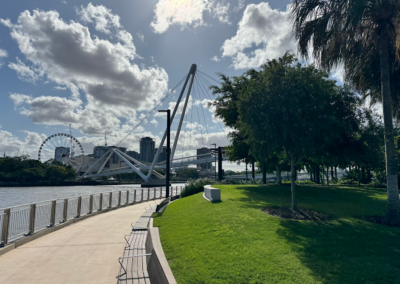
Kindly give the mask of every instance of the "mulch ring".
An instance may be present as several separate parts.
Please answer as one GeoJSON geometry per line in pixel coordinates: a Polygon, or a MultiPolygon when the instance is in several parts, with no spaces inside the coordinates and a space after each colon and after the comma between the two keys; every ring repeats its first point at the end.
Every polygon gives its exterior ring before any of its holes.
{"type": "Polygon", "coordinates": [[[361,216],[359,218],[365,221],[378,224],[383,225],[400,228],[400,220],[396,221],[388,221],[385,216],[361,216]]]}
{"type": "Polygon", "coordinates": [[[285,219],[306,220],[313,221],[322,221],[331,220],[334,218],[333,217],[327,214],[310,210],[298,208],[297,210],[293,210],[289,207],[277,207],[273,206],[275,207],[267,207],[261,210],[265,213],[276,217],[277,217],[285,219]]]}

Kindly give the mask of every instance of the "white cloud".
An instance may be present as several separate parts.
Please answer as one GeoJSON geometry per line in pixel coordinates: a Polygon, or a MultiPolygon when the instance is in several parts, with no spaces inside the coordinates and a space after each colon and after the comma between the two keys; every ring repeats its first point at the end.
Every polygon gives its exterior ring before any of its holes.
{"type": "Polygon", "coordinates": [[[231,23],[229,20],[229,14],[228,16],[229,11],[230,3],[225,4],[221,3],[216,3],[213,8],[214,19],[215,18],[217,18],[220,22],[228,24],[232,24],[231,23]]]}
{"type": "Polygon", "coordinates": [[[251,68],[258,67],[269,59],[280,57],[288,50],[296,51],[296,44],[291,31],[291,26],[288,17],[289,10],[283,11],[272,9],[268,3],[262,2],[258,4],[251,4],[246,7],[242,18],[238,25],[238,29],[236,35],[230,39],[226,40],[221,48],[223,52],[223,57],[232,57],[234,69],[251,68]],[[251,51],[247,50],[254,47],[257,49],[251,51]]]}
{"type": "Polygon", "coordinates": [[[211,58],[210,57],[211,60],[216,62],[220,62],[222,60],[217,56],[216,55],[214,56],[211,58]]]}
{"type": "Polygon", "coordinates": [[[0,148],[1,156],[5,152],[7,156],[12,156],[27,154],[33,159],[37,159],[38,150],[40,146],[44,139],[46,139],[46,135],[28,131],[21,131],[25,134],[25,138],[23,139],[18,138],[8,131],[0,130],[0,139],[1,143],[0,148]]]}
{"type": "MultiPolygon", "coordinates": [[[[118,30],[115,43],[104,39],[92,38],[88,28],[77,22],[65,23],[56,11],[44,11],[34,10],[33,12],[25,11],[20,14],[17,24],[12,24],[7,20],[0,20],[4,24],[10,27],[12,36],[18,43],[21,53],[24,54],[30,67],[17,58],[17,63],[10,63],[10,68],[16,70],[21,79],[34,82],[40,78],[70,89],[73,95],[71,99],[44,96],[24,101],[26,109],[20,112],[31,117],[34,122],[52,125],[57,124],[76,123],[78,128],[84,133],[93,134],[102,133],[106,128],[116,131],[122,128],[120,118],[125,118],[127,123],[131,128],[136,121],[136,111],[148,110],[159,100],[168,89],[168,76],[164,69],[156,67],[142,68],[131,62],[137,57],[131,34],[122,29],[118,30]],[[55,107],[59,113],[47,111],[46,107],[55,107]],[[79,98],[81,94],[85,95],[85,103],[79,98]]],[[[94,20],[99,30],[107,30],[112,24],[116,28],[120,27],[114,17],[109,10],[88,5],[85,17],[90,17],[99,13],[109,20],[106,24],[98,20],[94,20]],[[96,7],[93,12],[91,7],[96,7]]]]}
{"type": "Polygon", "coordinates": [[[330,74],[331,78],[337,81],[337,83],[343,85],[344,79],[344,66],[342,65],[335,67],[331,72],[330,74]]]}
{"type": "Polygon", "coordinates": [[[12,63],[14,62],[9,63],[8,66],[9,68],[15,70],[19,79],[28,82],[35,83],[40,78],[42,74],[38,68],[32,68],[26,65],[17,57],[17,59],[16,57],[17,63],[12,63]]]}
{"type": "Polygon", "coordinates": [[[64,0],[60,1],[64,4],[66,4],[68,3],[64,0]]]}
{"type": "Polygon", "coordinates": [[[67,88],[65,87],[57,86],[53,88],[56,90],[67,90],[67,88]]]}
{"type": "Polygon", "coordinates": [[[27,102],[29,103],[32,99],[32,97],[22,94],[14,93],[10,95],[10,99],[14,102],[15,106],[18,106],[22,104],[23,103],[27,102]]]}
{"type": "Polygon", "coordinates": [[[112,33],[109,29],[114,28],[118,29],[122,27],[120,23],[120,18],[118,15],[114,15],[111,10],[102,5],[96,6],[92,5],[90,2],[86,7],[81,6],[80,10],[76,11],[80,18],[84,23],[92,23],[95,25],[95,29],[99,31],[108,34],[112,33]]]}
{"type": "Polygon", "coordinates": [[[137,37],[143,42],[144,42],[144,35],[139,33],[136,33],[137,37]]]}
{"type": "Polygon", "coordinates": [[[5,50],[1,49],[0,50],[0,57],[8,57],[8,54],[5,50]]]}
{"type": "Polygon", "coordinates": [[[235,12],[239,12],[241,10],[245,7],[245,1],[247,0],[238,0],[238,4],[234,9],[235,12]]]}
{"type": "Polygon", "coordinates": [[[207,12],[224,23],[229,23],[228,11],[229,9],[229,4],[223,4],[223,2],[217,2],[213,0],[173,0],[167,1],[163,0],[159,0],[155,7],[154,11],[155,15],[151,27],[155,33],[163,33],[172,25],[180,25],[182,29],[183,29],[189,26],[195,27],[206,25],[203,18],[204,13],[207,12]]]}

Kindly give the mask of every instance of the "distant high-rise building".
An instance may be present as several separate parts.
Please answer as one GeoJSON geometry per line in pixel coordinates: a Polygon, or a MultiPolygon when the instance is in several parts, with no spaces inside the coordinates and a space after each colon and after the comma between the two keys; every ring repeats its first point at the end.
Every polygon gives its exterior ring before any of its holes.
{"type": "Polygon", "coordinates": [[[128,151],[127,154],[128,155],[133,158],[137,160],[140,160],[140,154],[138,152],[134,151],[128,151]]]}
{"type": "MultiPolygon", "coordinates": [[[[211,149],[203,147],[204,148],[197,149],[197,156],[201,155],[203,156],[197,157],[198,161],[200,159],[210,158],[212,157],[211,153],[211,149]],[[210,155],[205,155],[205,154],[209,154],[210,155]]],[[[210,163],[206,163],[198,164],[198,168],[201,168],[201,170],[211,170],[213,169],[211,161],[210,163]]]]}
{"type": "Polygon", "coordinates": [[[146,162],[152,162],[154,158],[155,154],[155,141],[153,138],[147,137],[145,137],[140,140],[140,160],[146,162]]]}
{"type": "MultiPolygon", "coordinates": [[[[158,159],[158,163],[159,163],[163,162],[167,160],[167,147],[165,146],[163,146],[162,150],[159,155],[158,159]]],[[[158,149],[157,147],[155,150],[155,154],[157,153],[158,149]]]]}
{"type": "Polygon", "coordinates": [[[70,156],[70,148],[66,147],[59,146],[61,147],[56,147],[55,152],[55,160],[57,161],[61,161],[62,158],[65,157],[69,158],[70,156]]]}
{"type": "MultiPolygon", "coordinates": [[[[93,155],[95,159],[99,159],[100,158],[111,148],[116,148],[125,153],[127,149],[127,148],[122,147],[108,146],[95,146],[93,151],[93,155]]],[[[120,160],[118,156],[115,154],[114,153],[110,160],[110,163],[114,164],[118,164],[120,160]]]]}

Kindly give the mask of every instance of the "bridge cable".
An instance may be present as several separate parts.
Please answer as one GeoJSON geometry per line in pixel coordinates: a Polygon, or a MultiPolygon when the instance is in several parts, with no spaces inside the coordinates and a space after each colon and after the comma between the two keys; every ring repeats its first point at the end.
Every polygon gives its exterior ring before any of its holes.
{"type": "MultiPolygon", "coordinates": [[[[206,128],[208,140],[209,145],[211,145],[210,143],[210,139],[209,134],[208,127],[205,116],[204,112],[204,108],[202,104],[201,108],[203,115],[204,122],[206,126],[206,128]]],[[[198,89],[200,89],[198,81],[198,80],[195,76],[195,81],[198,89]]],[[[200,93],[199,91],[199,95],[200,97],[200,93]]]]}
{"type": "Polygon", "coordinates": [[[132,129],[121,141],[116,144],[116,146],[120,145],[123,141],[139,127],[142,123],[148,119],[163,102],[176,90],[189,75],[190,74],[186,74],[182,79],[171,91],[162,97],[160,101],[140,120],[138,124],[135,125],[132,129]]]}
{"type": "MultiPolygon", "coordinates": [[[[197,89],[193,88],[193,91],[195,92],[193,92],[195,100],[195,102],[197,110],[199,125],[199,126],[201,126],[201,122],[199,113],[198,106],[196,102],[196,92],[195,90],[197,89]]],[[[203,147],[204,149],[205,147],[203,135],[202,128],[200,127],[202,141],[203,147]]]]}
{"type": "MultiPolygon", "coordinates": [[[[211,98],[213,97],[209,97],[208,94],[208,93],[205,86],[204,87],[203,83],[202,79],[203,81],[204,79],[206,86],[208,82],[199,72],[199,78],[202,80],[199,80],[203,88],[202,91],[204,96],[204,93],[207,94],[207,98],[211,100],[212,101],[216,101],[211,98]]],[[[224,127],[221,125],[220,121],[217,120],[218,123],[221,129],[224,133],[227,137],[228,136],[225,131],[224,127]]]]}
{"type": "Polygon", "coordinates": [[[214,78],[210,76],[198,69],[197,71],[201,73],[200,74],[207,76],[209,78],[219,84],[221,83],[215,79],[214,78]]]}

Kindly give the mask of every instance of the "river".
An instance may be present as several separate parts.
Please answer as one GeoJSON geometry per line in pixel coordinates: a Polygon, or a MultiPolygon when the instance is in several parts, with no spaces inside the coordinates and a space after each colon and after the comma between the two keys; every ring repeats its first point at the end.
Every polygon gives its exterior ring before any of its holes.
{"type": "MultiPolygon", "coordinates": [[[[60,199],[69,198],[88,195],[107,192],[114,192],[138,189],[141,188],[139,184],[130,184],[126,185],[112,185],[90,186],[77,186],[33,187],[0,187],[0,209],[19,205],[35,203],[43,201],[60,199]]],[[[174,184],[172,186],[182,186],[185,184],[174,184]]]]}

